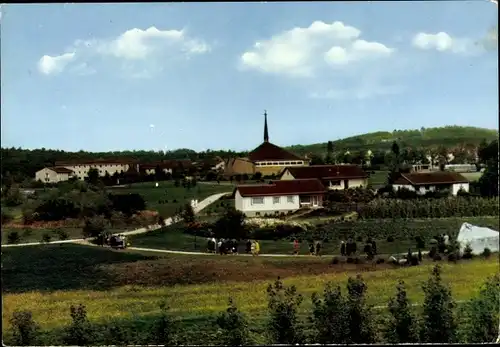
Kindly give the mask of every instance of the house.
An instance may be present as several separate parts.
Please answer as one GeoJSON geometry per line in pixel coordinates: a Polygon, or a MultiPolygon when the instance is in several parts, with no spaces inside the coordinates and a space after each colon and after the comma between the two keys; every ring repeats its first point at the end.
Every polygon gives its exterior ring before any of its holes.
{"type": "Polygon", "coordinates": [[[264,127],[264,142],[256,148],[250,152],[247,158],[238,158],[230,159],[226,164],[226,169],[225,176],[240,174],[247,174],[260,172],[264,176],[279,175],[286,167],[293,166],[305,166],[309,165],[309,160],[298,156],[274,144],[269,141],[269,134],[267,120],[267,113],[264,113],[265,118],[264,127]],[[240,166],[244,169],[240,171],[240,166]]]}
{"type": "Polygon", "coordinates": [[[44,183],[56,183],[66,181],[75,176],[74,172],[72,170],[62,167],[48,167],[40,170],[35,173],[35,180],[40,181],[44,183]]]}
{"type": "Polygon", "coordinates": [[[189,169],[193,167],[191,160],[186,159],[184,160],[165,160],[157,162],[139,164],[139,172],[149,175],[156,174],[156,168],[159,167],[164,173],[168,173],[172,174],[176,170],[184,172],[184,171],[189,169]]]}
{"type": "Polygon", "coordinates": [[[250,217],[292,212],[298,210],[303,207],[309,207],[314,208],[323,206],[323,200],[326,190],[320,180],[316,179],[298,179],[296,180],[278,180],[272,181],[268,184],[254,185],[240,185],[235,188],[235,208],[250,217]]]}
{"type": "Polygon", "coordinates": [[[415,173],[417,172],[403,174],[393,182],[393,190],[397,190],[404,188],[414,191],[420,194],[424,194],[431,191],[436,191],[449,190],[452,195],[457,195],[458,191],[462,188],[465,192],[469,192],[469,181],[463,176],[457,172],[441,171],[436,171],[432,172],[423,172],[415,173]]]}
{"type": "Polygon", "coordinates": [[[280,180],[311,179],[319,179],[325,187],[331,190],[345,189],[359,187],[366,187],[368,184],[368,174],[360,167],[356,165],[312,165],[314,166],[296,167],[287,167],[280,176],[280,180]]]}
{"type": "Polygon", "coordinates": [[[125,172],[132,166],[136,166],[136,170],[138,170],[138,165],[136,161],[131,159],[99,159],[95,160],[80,161],[70,162],[57,161],[54,167],[62,167],[73,171],[75,175],[78,179],[83,180],[87,177],[90,169],[94,169],[98,170],[99,176],[105,176],[107,172],[111,176],[116,173],[125,172]]]}

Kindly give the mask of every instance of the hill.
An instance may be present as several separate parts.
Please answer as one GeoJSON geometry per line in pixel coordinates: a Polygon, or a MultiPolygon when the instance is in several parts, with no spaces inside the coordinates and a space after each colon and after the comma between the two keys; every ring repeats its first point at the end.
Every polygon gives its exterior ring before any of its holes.
{"type": "MultiPolygon", "coordinates": [[[[448,148],[452,148],[464,145],[477,147],[483,140],[490,141],[497,139],[499,135],[498,130],[464,126],[444,126],[446,127],[425,128],[410,130],[396,130],[392,132],[386,132],[382,131],[359,135],[332,141],[333,145],[335,151],[342,150],[357,151],[361,150],[382,151],[389,150],[394,140],[396,140],[406,147],[429,149],[441,146],[448,148]]],[[[288,147],[288,149],[302,155],[307,153],[322,154],[326,154],[327,143],[318,143],[309,145],[296,145],[288,147]]]]}

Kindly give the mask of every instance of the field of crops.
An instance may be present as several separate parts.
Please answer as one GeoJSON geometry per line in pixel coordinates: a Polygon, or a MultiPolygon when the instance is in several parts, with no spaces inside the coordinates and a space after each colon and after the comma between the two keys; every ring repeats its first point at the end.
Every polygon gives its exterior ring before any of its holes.
{"type": "Polygon", "coordinates": [[[385,199],[376,199],[361,208],[358,212],[360,218],[368,219],[379,218],[436,218],[468,216],[499,216],[499,200],[494,198],[460,197],[454,197],[447,199],[415,199],[407,200],[385,199]]]}
{"type": "MultiPolygon", "coordinates": [[[[138,254],[111,252],[94,247],[66,245],[62,246],[48,246],[34,259],[18,263],[20,257],[29,257],[26,250],[3,250],[4,266],[2,270],[3,282],[3,315],[2,319],[4,332],[9,329],[8,319],[15,310],[30,310],[43,329],[58,329],[70,322],[69,305],[85,303],[90,321],[103,324],[108,321],[120,321],[137,328],[159,313],[158,302],[166,300],[174,317],[185,330],[193,330],[192,324],[200,321],[211,322],[210,317],[226,309],[228,296],[232,296],[240,309],[251,316],[251,324],[256,327],[263,323],[267,304],[266,287],[275,277],[288,271],[292,276],[284,276],[286,286],[294,284],[306,298],[301,311],[304,315],[310,308],[310,295],[314,292],[320,292],[329,280],[344,286],[349,276],[361,271],[368,286],[368,301],[375,305],[385,305],[392,294],[398,280],[405,280],[411,300],[417,303],[422,302],[423,296],[421,286],[428,277],[431,264],[397,270],[382,264],[380,271],[365,271],[358,269],[339,269],[335,271],[313,272],[315,267],[321,267],[320,263],[309,263],[308,258],[268,259],[251,258],[192,256],[181,256],[161,258],[138,254]],[[177,278],[190,277],[192,282],[166,286],[158,281],[163,277],[174,277],[172,271],[176,271],[177,278]],[[195,273],[202,272],[213,278],[211,282],[202,283],[195,273]],[[309,268],[311,272],[292,273],[292,268],[309,268]],[[267,279],[256,275],[260,271],[275,275],[267,279]],[[145,282],[146,277],[158,280],[149,283],[145,282]],[[68,262],[60,262],[65,256],[68,262]],[[68,256],[75,253],[74,259],[68,256]]],[[[485,278],[498,272],[498,259],[494,257],[487,260],[462,261],[457,264],[443,263],[443,279],[450,284],[455,300],[465,300],[476,294],[485,278]]],[[[33,256],[42,248],[30,248],[33,256]]],[[[323,269],[342,265],[329,265],[323,269]]]]}
{"type": "MultiPolygon", "coordinates": [[[[261,253],[293,254],[293,240],[296,236],[302,241],[300,250],[301,254],[308,254],[308,239],[322,240],[322,254],[327,255],[339,254],[339,240],[345,240],[349,237],[364,241],[370,237],[377,242],[378,253],[383,254],[402,253],[416,246],[415,237],[420,236],[425,240],[429,240],[437,234],[448,234],[451,238],[456,237],[461,226],[464,222],[499,230],[499,222],[497,217],[473,217],[469,218],[417,219],[411,220],[365,220],[353,222],[321,223],[308,223],[313,226],[306,229],[308,230],[279,240],[274,240],[272,236],[265,240],[265,235],[275,235],[275,229],[255,231],[254,235],[259,239],[261,246],[261,253]]],[[[186,251],[203,251],[206,247],[206,239],[202,237],[196,237],[186,233],[182,224],[176,224],[163,229],[132,237],[131,242],[133,246],[186,251]]]]}

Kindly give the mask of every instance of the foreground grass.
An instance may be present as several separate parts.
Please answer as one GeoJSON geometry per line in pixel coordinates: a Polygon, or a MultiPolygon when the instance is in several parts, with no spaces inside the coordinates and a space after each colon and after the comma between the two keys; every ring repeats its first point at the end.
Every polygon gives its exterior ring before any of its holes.
{"type": "MultiPolygon", "coordinates": [[[[383,254],[404,253],[410,248],[414,250],[416,246],[414,238],[407,235],[419,235],[423,229],[431,230],[433,234],[447,234],[455,238],[463,222],[467,222],[479,226],[489,227],[495,230],[499,230],[499,222],[497,217],[468,217],[466,218],[452,218],[408,220],[404,222],[405,233],[403,237],[395,237],[394,242],[388,242],[387,238],[376,239],[378,253],[383,254]]],[[[132,246],[137,247],[152,248],[185,251],[206,251],[206,238],[196,237],[185,233],[181,222],[167,227],[132,237],[131,242],[132,246]]],[[[363,243],[366,238],[365,231],[378,229],[385,224],[394,222],[391,220],[365,220],[352,223],[337,223],[332,225],[332,238],[322,244],[322,254],[327,255],[339,254],[339,236],[346,234],[363,237],[363,243]]],[[[260,240],[262,254],[293,254],[293,241],[288,239],[280,240],[260,240]]],[[[300,254],[309,254],[308,243],[305,239],[301,244],[300,254]]],[[[244,251],[243,241],[240,246],[240,252],[244,251]]],[[[390,230],[393,234],[398,235],[397,230],[390,230]]],[[[362,243],[358,242],[358,247],[362,247],[362,243]]]]}
{"type": "MultiPolygon", "coordinates": [[[[40,323],[43,329],[56,329],[70,323],[69,310],[70,305],[81,303],[86,305],[89,319],[96,323],[103,323],[109,320],[141,320],[159,314],[158,302],[165,299],[171,308],[171,312],[183,325],[195,320],[206,319],[226,308],[228,297],[232,296],[241,310],[251,316],[254,323],[262,320],[266,314],[267,300],[266,288],[273,280],[254,280],[253,270],[246,272],[243,263],[239,263],[235,260],[223,260],[236,263],[240,274],[248,273],[247,282],[227,281],[201,284],[163,286],[139,285],[135,276],[126,278],[129,284],[118,287],[101,287],[107,291],[92,289],[83,290],[78,288],[78,283],[73,283],[72,289],[51,291],[38,290],[10,293],[4,291],[2,320],[4,332],[9,329],[9,318],[15,310],[31,310],[35,320],[40,323]]],[[[379,271],[364,271],[363,276],[368,286],[368,299],[371,304],[384,306],[393,293],[396,283],[401,279],[406,282],[410,299],[416,303],[421,303],[423,299],[422,285],[428,277],[433,263],[428,263],[417,267],[398,269],[384,267],[379,271]]],[[[462,261],[457,264],[442,263],[444,282],[449,283],[455,300],[466,300],[475,295],[486,278],[498,272],[498,258],[494,257],[487,260],[462,261]]],[[[332,281],[344,287],[349,276],[354,276],[359,270],[341,268],[338,272],[309,275],[301,275],[285,278],[285,285],[297,285],[298,291],[309,299],[312,292],[321,292],[328,281],[332,281]]],[[[114,276],[119,276],[136,268],[142,272],[154,267],[147,261],[153,259],[142,255],[127,254],[128,259],[127,270],[121,273],[111,271],[110,267],[98,266],[100,273],[86,273],[84,267],[76,267],[74,279],[88,276],[102,284],[114,276]],[[150,265],[141,266],[143,260],[150,265]]],[[[208,264],[208,256],[175,256],[179,263],[172,263],[169,259],[163,263],[163,267],[170,263],[173,268],[181,263],[200,264],[206,266],[205,271],[224,273],[227,262],[208,264]]],[[[303,267],[308,262],[298,258],[279,260],[273,268],[303,267]]],[[[13,274],[8,272],[5,277],[5,265],[2,273],[5,285],[12,286],[13,274]]],[[[62,276],[62,271],[47,267],[50,261],[46,260],[45,267],[45,275],[52,271],[62,276]]],[[[178,273],[178,277],[191,276],[194,267],[178,273]]],[[[310,300],[306,300],[301,313],[306,313],[310,307],[310,300]]],[[[17,270],[12,258],[8,263],[11,272],[17,270]]],[[[246,258],[247,263],[262,262],[264,259],[246,258]]],[[[29,275],[27,267],[23,269],[18,266],[17,271],[29,275]]],[[[261,269],[272,266],[271,261],[261,264],[261,269]]],[[[43,287],[44,276],[40,276],[35,279],[43,287]]],[[[42,264],[39,269],[33,269],[32,272],[42,271],[42,264]]],[[[159,277],[157,273],[152,273],[150,277],[159,277]]],[[[209,257],[215,261],[222,257],[209,257]]],[[[116,258],[116,263],[126,261],[116,258]]],[[[203,271],[201,266],[197,271],[203,271]]]]}
{"type": "Polygon", "coordinates": [[[149,182],[133,184],[129,186],[125,187],[109,188],[108,191],[117,194],[123,194],[136,193],[142,195],[146,202],[146,208],[150,210],[156,210],[164,217],[169,217],[174,215],[180,208],[193,199],[197,199],[200,201],[214,194],[232,191],[232,186],[213,184],[198,184],[193,188],[175,187],[174,181],[164,181],[159,183],[158,187],[155,186],[155,182],[149,182]]]}

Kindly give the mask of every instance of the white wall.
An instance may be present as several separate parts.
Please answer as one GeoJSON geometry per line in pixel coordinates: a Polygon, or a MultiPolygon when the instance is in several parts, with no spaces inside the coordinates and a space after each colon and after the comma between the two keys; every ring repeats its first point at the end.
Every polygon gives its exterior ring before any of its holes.
{"type": "Polygon", "coordinates": [[[35,181],[40,181],[44,183],[56,183],[64,181],[68,181],[70,177],[70,175],[66,173],[57,173],[54,171],[47,168],[45,168],[36,172],[35,177],[35,181]]]}
{"type": "MultiPolygon", "coordinates": [[[[368,182],[367,179],[349,179],[348,182],[348,188],[365,187],[366,187],[368,182]]],[[[339,185],[331,185],[331,182],[335,180],[328,181],[327,188],[331,190],[334,190],[345,189],[345,183],[344,179],[341,179],[339,185]]]]}
{"type": "Polygon", "coordinates": [[[111,177],[116,172],[120,173],[121,171],[126,172],[129,168],[128,164],[105,163],[99,164],[81,164],[67,165],[63,165],[63,167],[67,168],[73,171],[76,177],[82,180],[88,176],[88,172],[92,167],[98,170],[100,176],[105,176],[106,172],[107,171],[111,177]]]}
{"type": "Polygon", "coordinates": [[[458,184],[453,184],[452,189],[452,193],[453,195],[457,195],[458,191],[462,188],[465,192],[469,192],[469,183],[460,183],[458,184]]]}
{"type": "Polygon", "coordinates": [[[235,195],[235,208],[247,214],[254,215],[256,211],[262,214],[269,213],[273,213],[276,211],[281,212],[294,211],[300,209],[300,203],[298,195],[293,195],[293,202],[288,202],[288,196],[283,196],[275,197],[280,199],[280,203],[274,203],[274,196],[267,196],[263,197],[265,203],[261,204],[252,204],[252,197],[242,197],[238,190],[235,195]]]}

